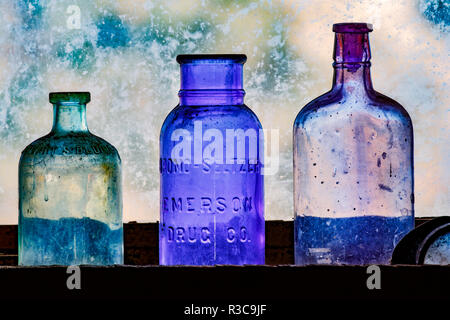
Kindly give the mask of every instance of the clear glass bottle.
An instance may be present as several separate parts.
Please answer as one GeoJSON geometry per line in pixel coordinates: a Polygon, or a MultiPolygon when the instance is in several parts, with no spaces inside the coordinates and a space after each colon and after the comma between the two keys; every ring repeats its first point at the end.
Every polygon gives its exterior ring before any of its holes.
{"type": "Polygon", "coordinates": [[[413,159],[413,131],[411,119],[405,109],[397,102],[375,91],[372,86],[370,71],[370,53],[368,33],[372,31],[372,25],[364,23],[340,23],[333,26],[335,36],[333,85],[331,90],[306,105],[299,113],[294,124],[294,189],[295,219],[295,264],[380,264],[389,263],[393,249],[403,236],[414,227],[413,159]]]}
{"type": "Polygon", "coordinates": [[[58,92],[49,94],[49,100],[53,104],[54,116],[53,127],[50,133],[28,145],[22,153],[19,165],[19,265],[74,265],[83,264],[106,265],[123,263],[122,192],[121,187],[121,161],[117,150],[107,142],[89,132],[86,121],[86,105],[90,100],[90,92],[58,92]]]}
{"type": "Polygon", "coordinates": [[[176,58],[181,66],[181,90],[179,91],[180,103],[167,117],[162,127],[160,137],[160,177],[161,189],[160,218],[160,265],[264,264],[265,243],[264,222],[263,176],[261,171],[263,151],[261,125],[255,114],[243,103],[244,94],[243,85],[243,65],[246,60],[246,55],[181,55],[176,58]]]}

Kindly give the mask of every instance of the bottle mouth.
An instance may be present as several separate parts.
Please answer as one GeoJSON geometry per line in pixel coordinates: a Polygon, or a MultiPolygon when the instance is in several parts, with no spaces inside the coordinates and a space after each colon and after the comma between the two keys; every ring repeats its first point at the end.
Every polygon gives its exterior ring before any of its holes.
{"type": "Polygon", "coordinates": [[[53,104],[57,104],[66,102],[67,103],[72,103],[85,104],[89,102],[90,102],[90,92],[51,92],[49,95],[49,102],[53,104]]]}
{"type": "Polygon", "coordinates": [[[340,33],[365,33],[372,32],[373,28],[372,24],[368,23],[358,23],[354,22],[356,23],[339,23],[333,24],[333,32],[340,33]]]}
{"type": "Polygon", "coordinates": [[[244,64],[248,57],[244,54],[181,54],[176,57],[177,62],[180,64],[194,63],[197,64],[206,64],[211,63],[216,64],[220,63],[225,64],[244,64]]]}

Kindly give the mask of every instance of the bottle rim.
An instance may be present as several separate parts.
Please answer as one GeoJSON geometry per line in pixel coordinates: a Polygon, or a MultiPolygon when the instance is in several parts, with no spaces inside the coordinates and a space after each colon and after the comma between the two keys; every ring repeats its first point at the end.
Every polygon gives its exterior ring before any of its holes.
{"type": "Polygon", "coordinates": [[[369,23],[355,22],[347,22],[345,23],[339,23],[333,24],[333,32],[340,33],[365,33],[372,32],[373,30],[373,25],[369,23]]]}
{"type": "Polygon", "coordinates": [[[90,102],[90,92],[53,92],[49,93],[49,102],[53,104],[56,104],[64,102],[71,102],[83,104],[90,102]]]}
{"type": "Polygon", "coordinates": [[[176,57],[176,61],[180,64],[195,63],[200,63],[204,64],[211,63],[219,63],[230,64],[237,63],[244,64],[248,57],[244,54],[181,54],[176,57]]]}

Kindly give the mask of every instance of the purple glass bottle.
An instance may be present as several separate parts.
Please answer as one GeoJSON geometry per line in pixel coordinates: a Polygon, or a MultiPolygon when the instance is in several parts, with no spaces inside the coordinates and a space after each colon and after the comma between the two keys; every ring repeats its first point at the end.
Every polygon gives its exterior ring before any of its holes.
{"type": "Polygon", "coordinates": [[[160,185],[161,189],[160,218],[160,265],[264,264],[265,244],[262,164],[263,150],[263,136],[260,123],[256,116],[243,102],[244,95],[243,84],[243,65],[246,60],[246,55],[178,55],[177,60],[181,66],[181,90],[179,91],[180,103],[167,117],[162,127],[160,137],[160,185]]]}
{"type": "Polygon", "coordinates": [[[368,33],[372,31],[372,25],[364,23],[340,23],[333,26],[335,37],[333,86],[331,90],[306,105],[299,113],[294,124],[294,177],[295,231],[295,264],[389,264],[393,249],[403,236],[413,228],[414,222],[413,165],[413,130],[411,120],[405,109],[395,101],[373,90],[370,74],[370,53],[368,33]]]}

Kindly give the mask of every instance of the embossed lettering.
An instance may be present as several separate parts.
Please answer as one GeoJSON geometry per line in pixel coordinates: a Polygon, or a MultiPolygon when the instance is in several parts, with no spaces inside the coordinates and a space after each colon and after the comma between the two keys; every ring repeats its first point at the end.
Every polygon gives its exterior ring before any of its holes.
{"type": "Polygon", "coordinates": [[[227,198],[219,196],[215,198],[208,197],[206,196],[198,198],[190,196],[184,197],[175,197],[163,196],[161,199],[161,207],[163,212],[170,212],[180,214],[195,213],[195,212],[203,214],[221,214],[229,210],[234,213],[245,212],[252,212],[254,208],[253,203],[253,196],[246,197],[244,196],[240,197],[238,196],[231,198],[227,198]]]}
{"type": "Polygon", "coordinates": [[[209,243],[211,242],[210,237],[210,232],[208,228],[206,227],[205,227],[201,229],[201,242],[207,244],[205,243],[209,243]]]}
{"type": "Polygon", "coordinates": [[[194,202],[195,198],[193,197],[187,197],[187,211],[190,212],[194,212],[195,210],[196,209],[192,206],[194,206],[194,202]]]}
{"type": "Polygon", "coordinates": [[[196,227],[188,227],[188,241],[191,243],[195,243],[197,241],[196,234],[196,227]]]}
{"type": "Polygon", "coordinates": [[[173,242],[174,240],[174,228],[172,227],[168,227],[167,230],[167,241],[169,242],[173,242]]]}
{"type": "Polygon", "coordinates": [[[226,199],[222,197],[218,197],[216,201],[217,205],[217,211],[222,212],[224,212],[227,207],[226,204],[226,199]]]}
{"type": "Polygon", "coordinates": [[[208,213],[212,212],[211,208],[211,204],[212,204],[211,198],[207,197],[202,197],[201,200],[201,212],[208,213]]]}
{"type": "Polygon", "coordinates": [[[172,198],[172,210],[173,212],[178,211],[182,212],[182,198],[177,198],[179,199],[172,198]]]}
{"type": "Polygon", "coordinates": [[[185,241],[185,229],[182,227],[177,227],[176,230],[176,242],[179,243],[184,243],[185,241]]]}
{"type": "Polygon", "coordinates": [[[248,238],[247,228],[245,227],[241,227],[240,232],[240,240],[241,242],[245,242],[250,241],[248,238]]]}
{"type": "Polygon", "coordinates": [[[235,230],[231,227],[229,227],[227,231],[227,240],[230,244],[231,243],[235,242],[236,234],[235,230]]]}

